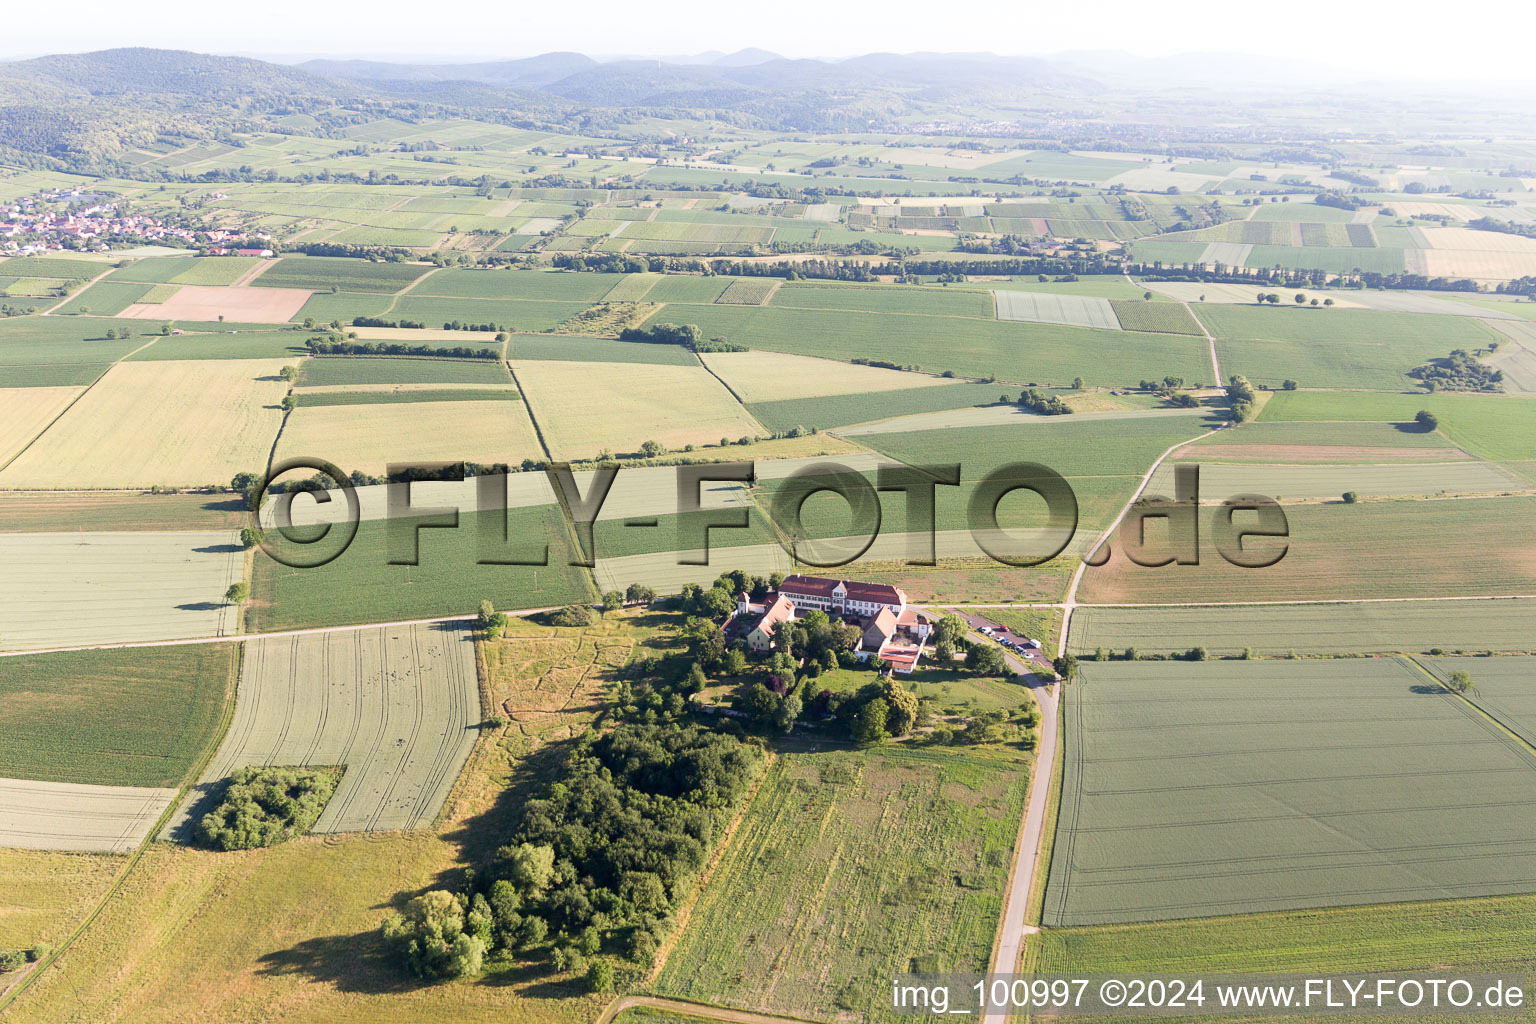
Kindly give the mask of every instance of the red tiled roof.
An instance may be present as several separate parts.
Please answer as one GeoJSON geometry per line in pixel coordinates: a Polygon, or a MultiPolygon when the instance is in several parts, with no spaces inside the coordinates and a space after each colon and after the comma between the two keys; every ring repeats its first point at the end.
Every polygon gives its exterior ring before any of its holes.
{"type": "Polygon", "coordinates": [[[830,597],[838,581],[817,577],[809,577],[797,575],[792,575],[785,578],[780,585],[780,592],[786,591],[830,597]]]}
{"type": "Polygon", "coordinates": [[[838,580],[816,577],[793,575],[785,578],[780,587],[781,590],[830,598],[840,582],[845,589],[847,598],[851,600],[887,603],[895,605],[904,604],[906,600],[904,593],[891,585],[838,580]]]}
{"type": "Polygon", "coordinates": [[[795,605],[787,596],[781,594],[765,612],[757,627],[762,629],[766,632],[770,631],[772,627],[785,620],[793,618],[795,605]]]}

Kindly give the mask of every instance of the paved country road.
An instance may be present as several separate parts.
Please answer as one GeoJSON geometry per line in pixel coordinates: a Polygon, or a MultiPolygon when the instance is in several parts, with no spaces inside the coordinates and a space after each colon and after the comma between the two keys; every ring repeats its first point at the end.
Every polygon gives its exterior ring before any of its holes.
{"type": "MultiPolygon", "coordinates": [[[[1012,669],[1023,677],[1041,707],[1040,740],[1036,754],[1022,829],[1015,846],[1014,859],[1005,896],[1001,927],[989,969],[993,973],[1011,973],[1016,970],[1025,937],[1039,929],[1026,921],[1036,873],[1047,869],[1040,855],[1057,745],[1057,723],[1060,687],[1047,684],[1047,676],[1035,671],[1010,652],[1005,652],[1005,658],[1012,669]]],[[[985,1024],[1006,1024],[1007,1012],[988,1012],[983,1019],[985,1024]]]]}

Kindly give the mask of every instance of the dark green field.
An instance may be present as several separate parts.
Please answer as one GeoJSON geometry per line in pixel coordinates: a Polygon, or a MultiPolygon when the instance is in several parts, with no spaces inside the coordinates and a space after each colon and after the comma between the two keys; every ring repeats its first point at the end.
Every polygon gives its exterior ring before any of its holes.
{"type": "Polygon", "coordinates": [[[352,259],[300,256],[289,256],[282,259],[273,267],[259,275],[251,284],[258,286],[309,289],[316,291],[328,291],[334,286],[343,291],[392,293],[401,290],[431,270],[428,265],[405,263],[373,263],[352,259]]]}
{"type": "Polygon", "coordinates": [[[682,305],[667,305],[649,321],[697,324],[706,337],[722,337],[750,348],[842,359],[869,358],[932,371],[954,370],[957,374],[1024,383],[1065,384],[1080,375],[1090,384],[1125,385],[1173,374],[1194,382],[1207,381],[1211,370],[1203,339],[1165,335],[1139,336],[1134,345],[1127,345],[1125,332],[920,314],[810,310],[776,306],[682,305]]]}
{"type": "Polygon", "coordinates": [[[216,733],[232,685],[238,652],[236,644],[199,644],[155,648],[34,655],[0,659],[0,731],[7,739],[0,747],[0,776],[72,783],[148,787],[177,787],[189,776],[216,733]]]}
{"type": "Polygon", "coordinates": [[[1291,421],[1344,421],[1352,424],[1371,421],[1411,423],[1419,410],[1429,410],[1437,416],[1441,433],[1476,456],[1496,460],[1536,460],[1536,431],[1529,427],[1536,402],[1512,396],[1453,394],[1343,394],[1299,391],[1276,394],[1261,412],[1260,423],[1291,421]]]}
{"type": "Polygon", "coordinates": [[[511,383],[504,366],[497,360],[367,356],[352,357],[334,356],[307,359],[301,366],[300,386],[333,386],[387,384],[470,384],[501,385],[511,383]]]}
{"type": "Polygon", "coordinates": [[[550,360],[596,362],[628,362],[670,365],[697,365],[697,358],[687,349],[674,345],[640,343],[564,335],[517,334],[511,337],[507,355],[510,360],[550,360]]]}
{"type": "Polygon", "coordinates": [[[956,384],[940,387],[921,387],[902,390],[784,400],[749,404],[747,409],[764,425],[776,431],[787,430],[800,426],[810,429],[827,429],[891,417],[923,412],[941,411],[996,403],[1002,394],[1012,394],[1007,388],[994,384],[956,384]]]}
{"type": "Polygon", "coordinates": [[[389,565],[388,524],[382,520],[364,520],[347,552],[325,566],[305,569],[285,567],[258,553],[247,622],[253,631],[403,620],[474,613],[481,600],[491,600],[500,608],[513,609],[563,605],[591,597],[588,571],[568,565],[572,560],[569,535],[558,505],[513,508],[507,512],[508,558],[536,557],[544,542],[549,544],[548,566],[477,565],[478,513],[461,514],[458,528],[421,530],[418,566],[389,565]]]}
{"type": "Polygon", "coordinates": [[[1524,893],[1536,886],[1536,755],[1403,658],[1297,661],[1086,663],[1081,684],[1066,689],[1066,770],[1043,919],[1050,926],[1157,920],[1298,908],[1524,893]]]}

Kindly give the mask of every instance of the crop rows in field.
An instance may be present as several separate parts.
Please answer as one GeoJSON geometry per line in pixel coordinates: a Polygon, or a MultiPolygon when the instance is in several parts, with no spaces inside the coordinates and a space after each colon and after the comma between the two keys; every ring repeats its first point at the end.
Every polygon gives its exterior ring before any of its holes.
{"type": "Polygon", "coordinates": [[[258,639],[246,642],[234,717],[222,745],[176,819],[167,826],[168,834],[181,834],[210,796],[216,799],[218,782],[247,765],[345,766],[346,772],[314,827],[315,832],[374,831],[428,826],[433,821],[473,746],[480,708],[472,631],[460,623],[440,623],[258,639]]]}
{"type": "Polygon", "coordinates": [[[1536,767],[1529,750],[1403,659],[1356,660],[1087,664],[1081,685],[1066,689],[1066,768],[1043,921],[1054,926],[1206,916],[1308,907],[1527,892],[1536,862],[1536,767]]]}
{"type": "Polygon", "coordinates": [[[66,652],[0,659],[0,729],[8,738],[0,752],[0,777],[86,785],[174,788],[185,782],[217,730],[236,661],[235,647],[229,644],[194,645],[66,652]]]}
{"type": "Polygon", "coordinates": [[[432,269],[424,264],[366,262],[354,259],[300,256],[289,256],[281,259],[273,266],[254,279],[253,284],[260,287],[308,289],[314,291],[325,291],[335,287],[343,291],[393,293],[406,287],[432,269]]]}
{"type": "Polygon", "coordinates": [[[48,430],[0,474],[0,486],[30,489],[140,487],[156,485],[199,486],[228,481],[234,473],[263,465],[283,416],[279,404],[287,384],[278,376],[279,361],[239,359],[119,363],[67,410],[48,430]]]}
{"type": "Polygon", "coordinates": [[[1200,325],[1182,303],[1135,300],[1110,300],[1115,314],[1124,330],[1133,331],[1203,336],[1200,325]]]}
{"type": "Polygon", "coordinates": [[[1259,657],[1283,657],[1293,651],[1299,655],[1422,653],[1432,649],[1519,652],[1536,649],[1528,624],[1536,613],[1536,600],[1486,599],[1461,601],[1411,601],[1143,607],[1079,606],[1072,616],[1069,649],[1082,657],[1102,648],[1118,658],[1130,647],[1144,654],[1172,654],[1203,646],[1215,657],[1233,657],[1251,648],[1259,657]]]}
{"type": "MultiPolygon", "coordinates": [[[[1201,500],[1211,502],[1243,494],[1261,494],[1281,500],[1339,499],[1347,491],[1362,497],[1392,497],[1416,495],[1468,495],[1530,490],[1532,485],[1493,464],[1469,459],[1435,463],[1400,462],[1392,465],[1342,465],[1228,464],[1210,461],[1221,457],[1219,447],[1206,452],[1186,448],[1183,460],[1200,465],[1201,500]]],[[[1147,494],[1174,497],[1174,463],[1165,462],[1147,483],[1147,494]]]]}
{"type": "Polygon", "coordinates": [[[391,553],[397,550],[389,537],[409,536],[416,520],[407,521],[406,534],[398,533],[399,521],[363,520],[351,545],[333,561],[316,568],[294,570],[265,557],[257,558],[247,619],[249,629],[264,631],[315,626],[384,622],[473,613],[481,600],[490,600],[499,608],[515,609],[561,605],[589,598],[592,589],[583,569],[573,567],[572,539],[558,505],[541,504],[509,508],[503,526],[492,512],[476,512],[471,505],[461,511],[457,528],[424,528],[419,531],[416,565],[390,564],[391,553]],[[482,558],[504,559],[518,564],[483,564],[482,558]],[[548,548],[547,564],[534,564],[542,557],[548,548]],[[485,538],[495,538],[487,549],[485,538]]]}
{"type": "Polygon", "coordinates": [[[635,451],[646,440],[654,440],[670,448],[716,443],[722,438],[756,437],[765,432],[718,380],[702,367],[633,363],[528,361],[515,363],[515,372],[536,423],[552,456],[558,459],[594,457],[601,451],[635,451]]]}
{"type": "Polygon", "coordinates": [[[737,305],[762,305],[773,294],[779,283],[775,278],[741,278],[731,282],[715,301],[719,303],[737,305]]]}
{"type": "Polygon", "coordinates": [[[117,787],[0,779],[0,846],[47,850],[71,850],[110,853],[124,853],[138,846],[177,793],[176,789],[117,787]]]}
{"type": "Polygon", "coordinates": [[[1045,930],[1027,940],[1023,970],[1064,975],[1084,974],[1153,975],[1164,972],[1281,972],[1314,976],[1350,972],[1479,971],[1527,974],[1536,964],[1536,895],[1513,896],[1357,906],[1239,916],[1045,930]]]}
{"type": "Polygon", "coordinates": [[[684,312],[665,306],[652,321],[695,323],[706,337],[721,337],[749,348],[839,359],[870,358],[939,373],[946,370],[969,376],[995,375],[1001,379],[1047,384],[1067,382],[1080,375],[1093,384],[1125,385],[1148,377],[1172,374],[1198,381],[1210,373],[1203,341],[1170,335],[1149,335],[1128,346],[1121,332],[962,317],[802,309],[770,305],[760,307],[717,305],[691,307],[684,312]]]}
{"type": "Polygon", "coordinates": [[[31,650],[82,644],[164,640],[222,634],[234,626],[234,608],[222,601],[228,586],[242,578],[242,553],[232,532],[128,533],[83,532],[75,533],[0,533],[0,562],[6,566],[6,586],[0,593],[0,641],[7,650],[31,650]]]}
{"type": "Polygon", "coordinates": [[[998,290],[995,294],[998,320],[1021,321],[1092,328],[1103,330],[1120,330],[1122,326],[1111,300],[1086,296],[998,290]]]}

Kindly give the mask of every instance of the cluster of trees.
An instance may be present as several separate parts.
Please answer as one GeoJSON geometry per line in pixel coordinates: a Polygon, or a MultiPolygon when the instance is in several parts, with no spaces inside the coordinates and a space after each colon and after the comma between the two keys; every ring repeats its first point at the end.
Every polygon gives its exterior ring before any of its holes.
{"type": "MultiPolygon", "coordinates": [[[[1447,357],[1435,359],[1409,371],[1409,375],[1415,377],[1428,390],[1452,390],[1490,392],[1502,391],[1503,372],[1480,362],[1464,349],[1454,349],[1447,357]]],[[[1496,350],[1499,342],[1489,342],[1490,350],[1496,350]]]]}
{"type": "Polygon", "coordinates": [[[379,262],[407,262],[415,258],[414,254],[408,250],[396,247],[373,245],[356,245],[331,242],[312,242],[296,244],[285,244],[282,248],[285,253],[298,253],[311,256],[361,258],[379,262]]]}
{"type": "Polygon", "coordinates": [[[557,783],[524,806],[521,821],[468,892],[429,891],[383,924],[384,938],[416,974],[430,979],[477,974],[487,953],[501,951],[530,955],[543,951],[553,969],[585,974],[592,989],[612,985],[612,965],[587,960],[607,948],[623,952],[635,963],[649,966],[678,904],[688,893],[724,825],[763,768],[763,753],[755,744],[695,725],[622,723],[605,733],[588,732],[568,752],[557,783]]]}
{"type": "Polygon", "coordinates": [[[231,776],[220,803],[199,820],[194,831],[196,839],[205,846],[226,851],[270,846],[303,833],[311,827],[334,791],[340,773],[333,770],[285,767],[248,767],[237,771],[231,776]]]}
{"type": "Polygon", "coordinates": [[[1071,414],[1075,411],[1058,396],[1045,394],[1034,388],[1028,388],[1021,392],[1017,402],[1018,406],[1043,415],[1064,415],[1071,414]]]}
{"type": "Polygon", "coordinates": [[[1536,237],[1536,225],[1511,222],[1490,217],[1481,217],[1469,222],[1466,226],[1470,229],[1519,235],[1526,237],[1536,237]]]}
{"type": "Polygon", "coordinates": [[[1255,389],[1244,375],[1232,375],[1229,379],[1227,394],[1233,418],[1240,423],[1253,418],[1256,395],[1255,389]]]}
{"type": "Polygon", "coordinates": [[[748,347],[733,344],[722,338],[704,339],[702,332],[695,324],[682,324],[658,323],[648,327],[626,328],[619,333],[620,340],[657,344],[677,345],[695,352],[713,353],[718,352],[748,352],[748,347]]]}
{"type": "Polygon", "coordinates": [[[1526,276],[1506,282],[1502,282],[1496,285],[1495,291],[1504,294],[1517,294],[1536,297],[1536,276],[1526,276]]]}
{"type": "MultiPolygon", "coordinates": [[[[1326,190],[1314,196],[1314,203],[1318,205],[1353,211],[1372,205],[1371,202],[1338,190],[1326,190]]],[[[1329,175],[1352,183],[1374,188],[1379,183],[1367,176],[1339,170],[1335,170],[1329,175]]]]}
{"type": "Polygon", "coordinates": [[[312,355],[365,356],[418,356],[439,358],[498,360],[501,352],[496,348],[460,346],[448,347],[392,342],[380,342],[340,339],[333,337],[312,337],[305,343],[312,355]]]}
{"type": "MultiPolygon", "coordinates": [[[[1283,297],[1278,293],[1272,292],[1268,293],[1261,292],[1256,294],[1256,303],[1278,305],[1283,297]]],[[[1310,301],[1310,306],[1333,306],[1335,301],[1331,298],[1326,298],[1322,300],[1313,297],[1310,301]]],[[[1293,295],[1293,302],[1298,305],[1306,304],[1309,300],[1305,294],[1298,292],[1293,295]]]]}
{"type": "Polygon", "coordinates": [[[425,329],[426,323],[406,320],[400,320],[394,321],[372,316],[357,316],[352,318],[352,325],[359,327],[392,328],[425,329]]]}

